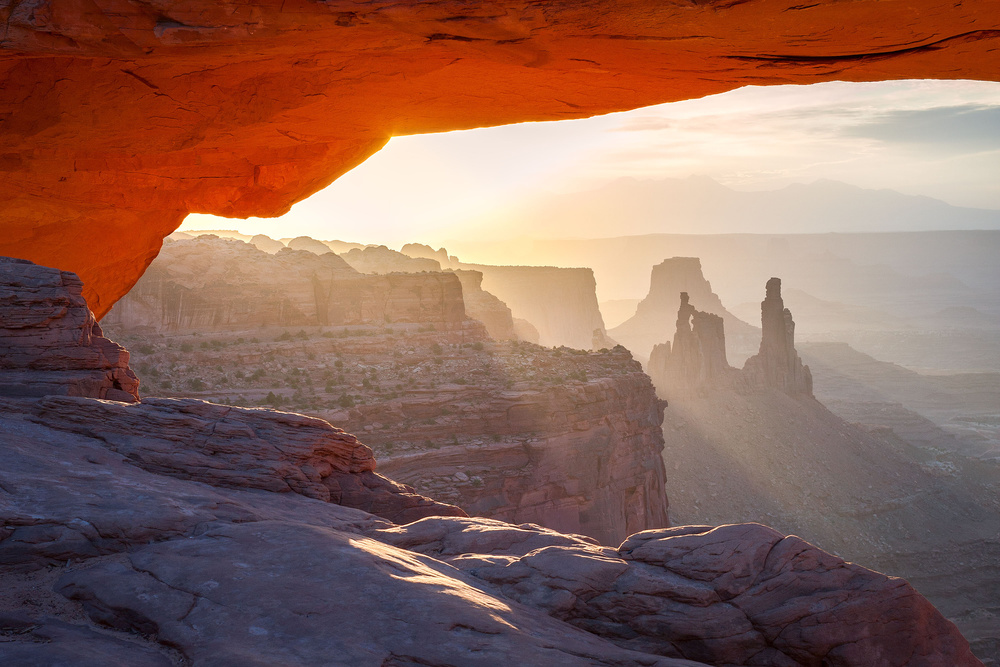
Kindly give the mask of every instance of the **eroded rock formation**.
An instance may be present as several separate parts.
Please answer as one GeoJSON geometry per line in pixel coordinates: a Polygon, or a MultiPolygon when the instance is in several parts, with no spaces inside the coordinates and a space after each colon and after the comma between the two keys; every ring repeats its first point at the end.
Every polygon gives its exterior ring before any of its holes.
{"type": "Polygon", "coordinates": [[[129,366],[129,353],[121,346],[105,337],[82,295],[82,282],[73,273],[36,265],[28,261],[0,257],[0,391],[0,396],[40,396],[48,394],[91,397],[130,402],[138,400],[139,381],[129,366]]]}
{"type": "Polygon", "coordinates": [[[485,326],[491,338],[498,341],[519,339],[516,332],[510,308],[502,301],[492,294],[482,289],[483,276],[481,272],[468,270],[457,270],[453,272],[461,281],[466,312],[471,318],[481,321],[485,326]]]}
{"type": "Polygon", "coordinates": [[[467,322],[459,279],[451,273],[374,275],[361,275],[331,251],[320,256],[303,250],[283,249],[273,256],[243,242],[205,235],[191,240],[166,243],[160,256],[133,291],[117,305],[105,324],[127,330],[145,326],[157,331],[243,329],[264,326],[347,325],[400,322],[432,323],[442,328],[463,326],[467,322]]]}
{"type": "Polygon", "coordinates": [[[518,0],[498,0],[474,6],[451,2],[295,3],[169,2],[156,4],[89,5],[57,2],[5,3],[0,10],[0,106],[4,119],[0,142],[0,217],[4,225],[0,252],[75,272],[84,280],[88,302],[99,317],[137,280],[167,234],[191,211],[238,216],[279,214],[377,151],[392,136],[527,121],[573,118],[706,95],[746,85],[922,78],[998,79],[993,54],[1000,39],[1000,4],[995,0],[958,4],[943,0],[924,0],[901,7],[876,0],[802,5],[792,0],[686,4],[611,1],[536,5],[518,0]],[[115,251],[90,253],[94,239],[116,239],[115,251]]]}
{"type": "Polygon", "coordinates": [[[756,350],[760,339],[760,330],[741,320],[728,311],[713,291],[710,283],[703,275],[700,259],[696,257],[674,257],[665,260],[651,269],[649,293],[637,306],[635,315],[608,332],[610,336],[628,348],[639,358],[644,358],[654,346],[662,343],[664,330],[669,330],[676,312],[678,293],[687,293],[700,312],[721,316],[724,324],[728,347],[727,356],[739,364],[756,350]]]}
{"type": "Polygon", "coordinates": [[[692,306],[687,292],[681,292],[675,332],[672,345],[668,342],[654,346],[646,369],[663,395],[674,396],[674,392],[691,392],[732,385],[735,378],[735,372],[729,364],[726,355],[726,341],[723,318],[715,314],[699,311],[692,306]]]}
{"type": "MultiPolygon", "coordinates": [[[[165,665],[428,665],[643,665],[663,667],[750,663],[764,657],[773,664],[825,661],[833,666],[860,667],[875,655],[885,666],[979,665],[958,631],[904,583],[855,566],[761,526],[700,527],[639,532],[617,549],[538,527],[462,517],[461,510],[414,495],[408,488],[375,475],[372,452],[353,437],[321,420],[268,410],[244,409],[188,400],[150,399],[132,405],[86,397],[0,398],[0,589],[4,590],[0,660],[6,664],[165,665]]],[[[73,281],[62,290],[73,295],[80,284],[73,281]]]]}
{"type": "Polygon", "coordinates": [[[538,344],[545,346],[562,346],[588,350],[614,347],[615,342],[607,338],[596,295],[596,283],[592,270],[587,268],[570,268],[523,266],[497,266],[461,263],[452,265],[481,272],[483,276],[482,288],[500,299],[509,307],[514,318],[528,321],[538,332],[538,344]],[[600,344],[595,346],[595,330],[600,344]]]}
{"type": "MultiPolygon", "coordinates": [[[[666,480],[661,456],[663,405],[638,363],[623,348],[605,354],[552,356],[551,351],[523,345],[511,351],[498,347],[489,361],[513,371],[516,366],[537,367],[541,376],[505,387],[502,377],[471,377],[468,384],[440,387],[394,404],[357,407],[343,423],[348,428],[362,428],[373,421],[382,427],[371,438],[387,475],[416,487],[419,491],[462,507],[472,514],[518,523],[531,522],[562,531],[590,536],[605,544],[615,544],[636,531],[668,525],[666,480]],[[427,415],[432,423],[411,419],[427,415]]],[[[481,358],[472,357],[470,367],[481,364],[481,358]]]]}
{"type": "Polygon", "coordinates": [[[169,665],[352,665],[583,665],[681,667],[749,663],[765,654],[773,664],[809,664],[824,656],[832,666],[862,667],[875,655],[889,666],[979,665],[954,627],[905,584],[842,561],[802,542],[758,525],[641,532],[616,549],[529,525],[516,526],[486,519],[429,518],[401,527],[367,513],[292,493],[235,489],[206,477],[200,482],[157,474],[134,464],[99,438],[37,422],[30,401],[6,403],[0,415],[0,487],[0,557],[5,603],[0,660],[7,664],[46,664],[75,650],[74,664],[169,665]]]}
{"type": "Polygon", "coordinates": [[[369,246],[362,248],[354,248],[342,254],[343,258],[350,265],[361,273],[374,274],[387,274],[395,272],[415,273],[424,271],[437,272],[441,271],[442,265],[437,260],[410,257],[400,252],[392,250],[385,246],[369,246]]]}
{"type": "Polygon", "coordinates": [[[100,442],[135,465],[153,473],[230,488],[289,492],[362,510],[401,524],[429,516],[466,516],[465,512],[454,506],[436,502],[374,472],[376,464],[371,450],[352,436],[322,420],[291,413],[218,405],[202,401],[150,398],[132,405],[75,398],[47,397],[21,408],[33,420],[55,430],[80,434],[100,442]]]}
{"type": "Polygon", "coordinates": [[[794,347],[794,324],[790,311],[784,307],[780,292],[780,279],[771,277],[766,286],[766,299],[761,303],[762,331],[759,353],[747,360],[742,370],[733,369],[727,362],[725,320],[721,316],[697,310],[691,303],[687,292],[681,292],[673,344],[665,343],[654,346],[647,369],[659,393],[669,400],[680,396],[702,394],[723,390],[736,390],[746,393],[778,390],[791,395],[812,396],[812,379],[808,367],[803,365],[794,347]]]}
{"type": "Polygon", "coordinates": [[[761,302],[762,334],[759,353],[747,360],[742,372],[749,383],[754,386],[778,388],[788,393],[812,395],[812,377],[808,367],[804,366],[794,347],[794,323],[790,311],[785,308],[781,295],[781,282],[779,278],[772,278],[767,282],[765,300],[761,302]]]}

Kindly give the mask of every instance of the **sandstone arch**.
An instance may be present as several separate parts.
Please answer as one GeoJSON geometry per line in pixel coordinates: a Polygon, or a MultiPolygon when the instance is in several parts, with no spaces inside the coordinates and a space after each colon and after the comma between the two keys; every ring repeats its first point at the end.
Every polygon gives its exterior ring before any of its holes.
{"type": "Polygon", "coordinates": [[[799,0],[634,0],[354,1],[261,0],[257,2],[174,0],[5,0],[0,5],[0,252],[79,273],[85,283],[85,294],[99,317],[132,285],[159,250],[161,240],[192,211],[235,216],[278,215],[378,150],[390,136],[535,120],[574,118],[711,94],[749,84],[809,83],[836,79],[862,81],[907,78],[960,78],[1000,80],[1000,0],[955,3],[948,0],[868,0],[804,3],[799,0]]]}

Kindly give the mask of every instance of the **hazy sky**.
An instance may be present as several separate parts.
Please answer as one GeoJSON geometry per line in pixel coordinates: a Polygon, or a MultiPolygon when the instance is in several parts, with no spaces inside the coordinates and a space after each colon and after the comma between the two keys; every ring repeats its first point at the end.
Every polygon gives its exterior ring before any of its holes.
{"type": "Polygon", "coordinates": [[[296,205],[289,214],[277,219],[230,220],[191,214],[181,229],[225,228],[280,237],[300,235],[399,246],[406,241],[438,242],[478,234],[507,207],[544,191],[569,192],[594,187],[623,176],[653,179],[704,174],[739,190],[764,190],[826,178],[869,188],[885,188],[938,198],[955,205],[1000,209],[1000,83],[961,81],[908,81],[864,84],[831,83],[808,86],[749,87],[719,95],[582,120],[524,124],[449,133],[392,138],[387,147],[323,191],[296,205]]]}

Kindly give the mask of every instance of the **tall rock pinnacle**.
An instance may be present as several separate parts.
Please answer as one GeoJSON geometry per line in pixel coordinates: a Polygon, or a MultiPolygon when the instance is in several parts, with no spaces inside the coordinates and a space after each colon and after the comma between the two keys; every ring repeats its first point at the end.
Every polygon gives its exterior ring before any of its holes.
{"type": "Polygon", "coordinates": [[[743,370],[751,385],[777,388],[792,394],[803,394],[812,395],[812,377],[808,366],[803,365],[795,349],[794,342],[794,323],[791,313],[784,305],[781,295],[781,279],[773,277],[766,283],[766,295],[761,304],[762,336],[759,353],[747,360],[743,370]]]}

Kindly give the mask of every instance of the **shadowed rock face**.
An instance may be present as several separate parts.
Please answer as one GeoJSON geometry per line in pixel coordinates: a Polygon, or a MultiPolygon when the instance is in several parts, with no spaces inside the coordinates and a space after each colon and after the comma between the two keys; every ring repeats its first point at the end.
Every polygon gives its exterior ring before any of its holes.
{"type": "Polygon", "coordinates": [[[472,318],[483,322],[491,338],[498,341],[518,339],[510,308],[501,300],[489,292],[482,289],[483,273],[478,271],[464,270],[453,271],[459,278],[462,284],[464,301],[467,314],[472,318]]]}
{"type": "Polygon", "coordinates": [[[781,295],[781,281],[777,278],[772,278],[767,282],[765,300],[761,303],[762,325],[762,335],[759,353],[745,362],[743,374],[752,386],[776,388],[791,394],[812,395],[812,377],[808,367],[803,365],[794,347],[794,323],[790,311],[785,308],[781,295]]]}
{"type": "Polygon", "coordinates": [[[723,317],[698,310],[691,304],[688,292],[681,292],[673,344],[665,343],[654,346],[647,369],[660,395],[669,399],[732,389],[747,393],[777,390],[792,395],[812,396],[812,378],[808,367],[803,365],[794,347],[794,324],[790,311],[784,307],[780,291],[780,279],[771,277],[766,286],[766,297],[762,304],[762,332],[759,353],[747,360],[742,370],[733,369],[726,360],[726,341],[723,317]]]}
{"type": "Polygon", "coordinates": [[[691,303],[699,310],[693,310],[691,317],[700,317],[695,313],[713,314],[721,317],[724,323],[729,347],[727,355],[739,363],[756,349],[760,333],[757,328],[739,319],[726,309],[703,274],[700,259],[696,257],[671,257],[651,269],[649,293],[636,307],[635,315],[608,332],[610,336],[631,350],[638,357],[652,356],[651,349],[663,340],[663,331],[671,325],[677,306],[679,292],[687,294],[691,303]]]}
{"type": "Polygon", "coordinates": [[[452,265],[481,272],[483,289],[496,296],[509,307],[514,318],[528,321],[538,332],[538,344],[545,346],[562,346],[588,350],[614,347],[615,343],[607,338],[596,295],[596,284],[592,270],[587,268],[540,267],[530,266],[497,266],[459,263],[452,265]]]}
{"type": "Polygon", "coordinates": [[[129,353],[122,347],[105,337],[82,295],[82,283],[73,273],[36,265],[26,261],[0,257],[0,392],[0,396],[40,396],[48,394],[83,396],[129,402],[138,400],[138,379],[129,367],[129,353]]]}
{"type": "Polygon", "coordinates": [[[922,0],[902,7],[877,0],[803,5],[795,0],[653,4],[642,0],[544,3],[502,0],[481,3],[356,1],[261,3],[169,0],[155,4],[98,5],[78,2],[5,3],[1,9],[0,104],[5,121],[0,138],[0,218],[5,222],[0,251],[80,274],[91,306],[99,318],[137,279],[166,237],[190,210],[238,217],[279,214],[371,155],[392,136],[528,121],[574,118],[717,93],[744,85],[923,78],[998,79],[993,57],[1000,37],[998,0],[958,4],[943,0],[922,0]],[[114,250],[90,252],[94,239],[116,239],[114,250]]]}

